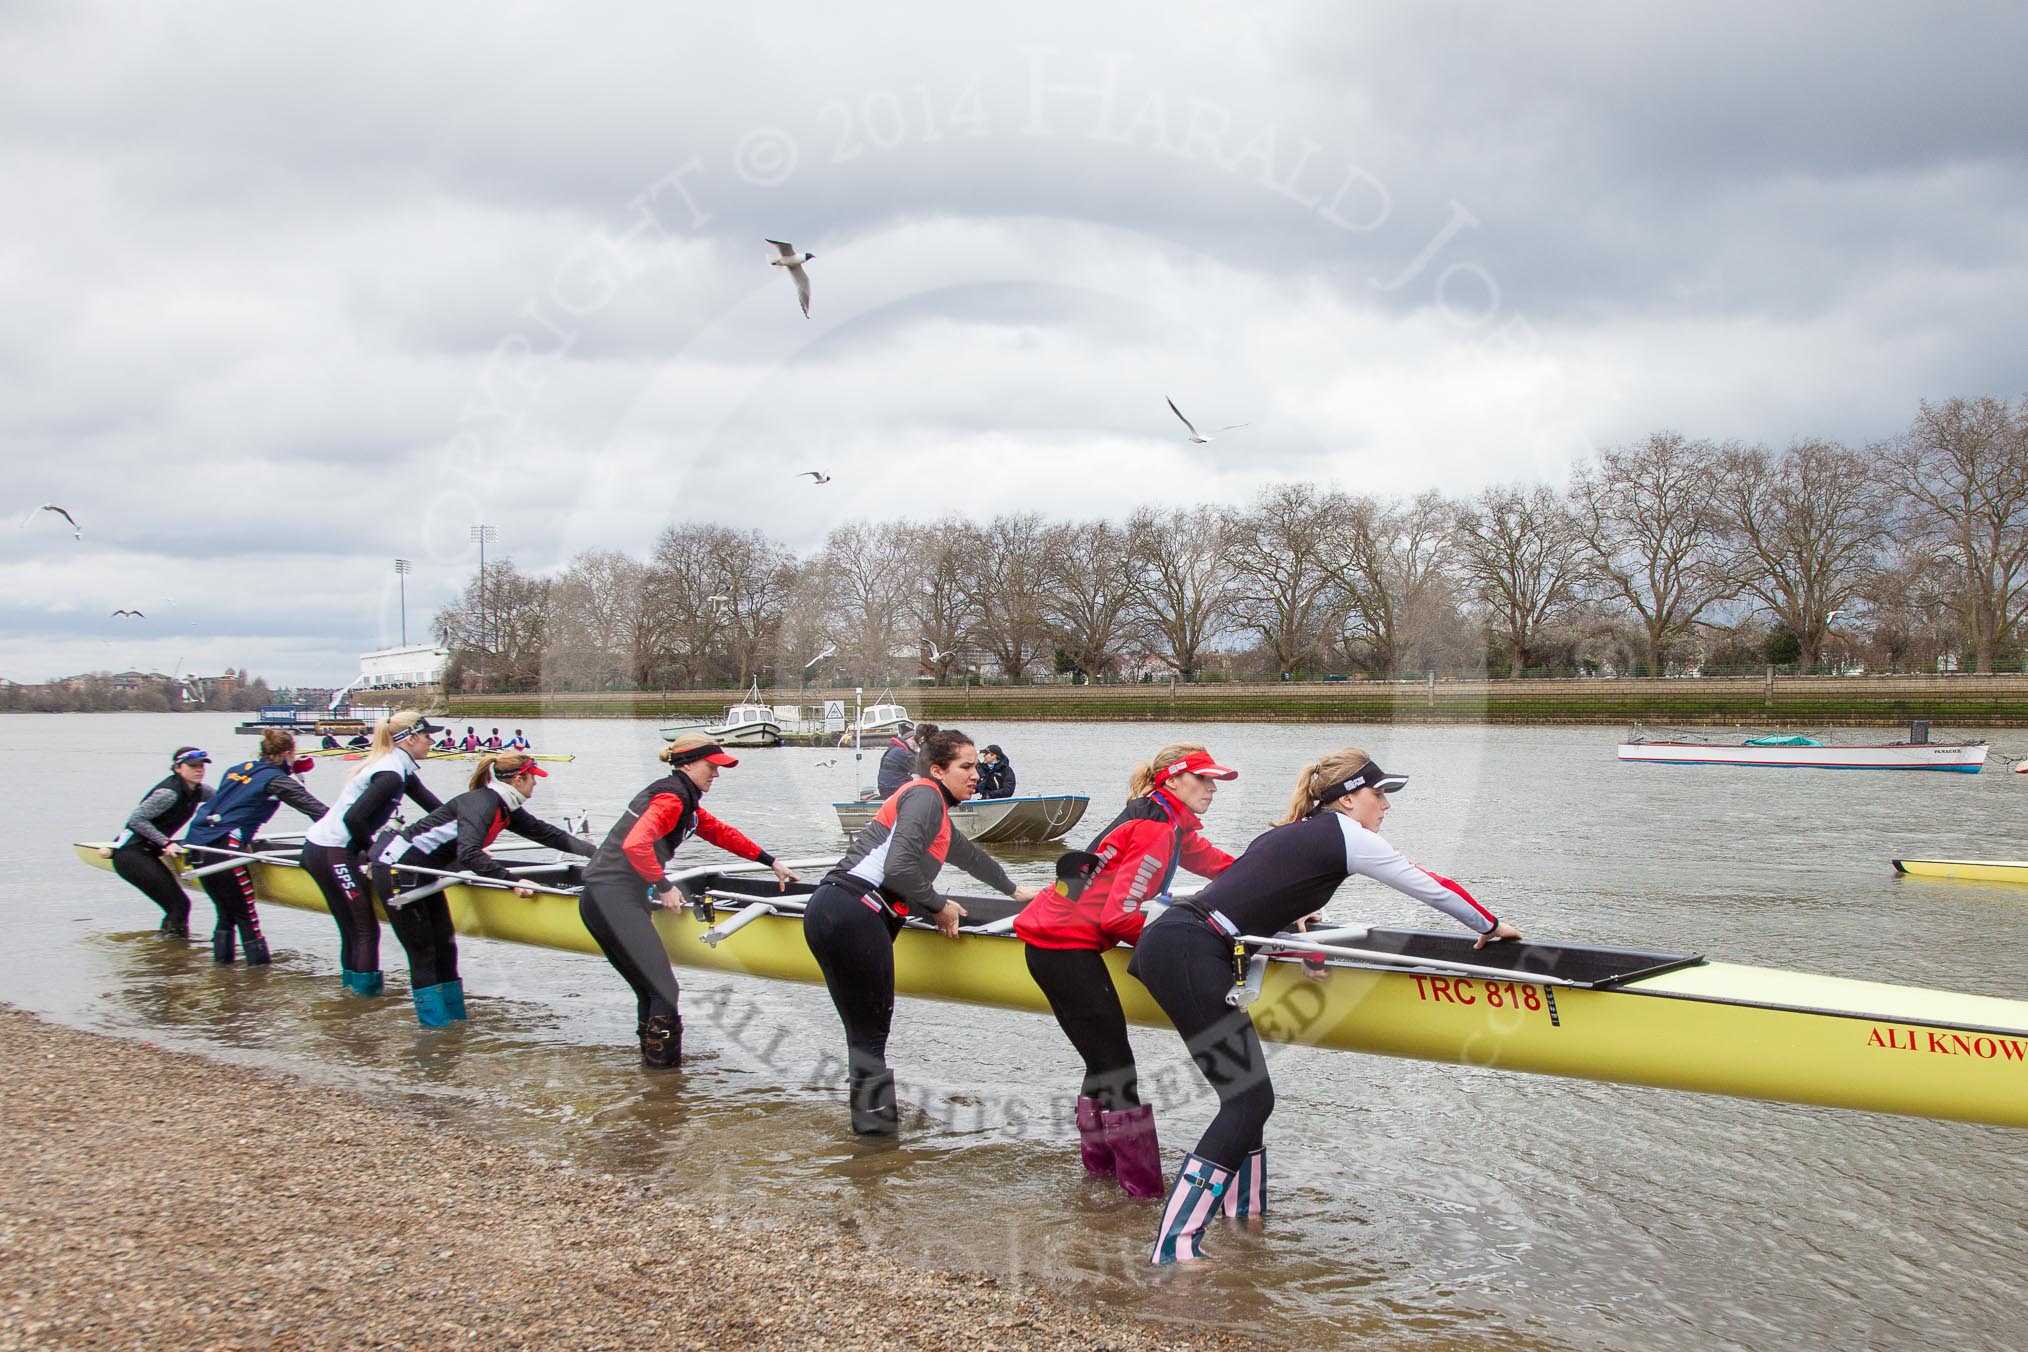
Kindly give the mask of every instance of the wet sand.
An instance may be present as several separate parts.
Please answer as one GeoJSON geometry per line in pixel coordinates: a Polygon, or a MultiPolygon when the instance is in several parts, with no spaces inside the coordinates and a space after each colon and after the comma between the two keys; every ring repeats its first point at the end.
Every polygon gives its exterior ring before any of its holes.
{"type": "Polygon", "coordinates": [[[625,1181],[458,1136],[355,1096],[136,1042],[76,1032],[0,1007],[0,1159],[0,1349],[59,1347],[335,1348],[533,1345],[610,1348],[944,1347],[1239,1348],[1255,1343],[1127,1322],[1067,1291],[1006,1290],[990,1275],[922,1270],[872,1252],[855,1238],[764,1210],[695,1212],[678,1185],[625,1181]]]}

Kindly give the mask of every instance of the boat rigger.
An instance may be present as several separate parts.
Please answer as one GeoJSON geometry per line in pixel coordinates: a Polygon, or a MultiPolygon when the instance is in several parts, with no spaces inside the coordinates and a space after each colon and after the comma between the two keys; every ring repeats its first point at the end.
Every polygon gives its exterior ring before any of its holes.
{"type": "MultiPolygon", "coordinates": [[[[1248,1003],[1263,1040],[1621,1083],[2005,1126],[2028,1127],[2028,1002],[1707,961],[1696,954],[1539,943],[1503,944],[1475,951],[1468,936],[1362,927],[1309,935],[1264,936],[1234,1003],[1248,1003]],[[1303,957],[1322,954],[1323,980],[1305,975],[1303,957]]],[[[732,973],[815,983],[822,979],[801,932],[802,887],[779,892],[772,881],[702,869],[684,881],[690,904],[656,914],[656,927],[674,963],[732,973]]],[[[1048,1005],[1027,972],[1021,943],[1009,933],[1014,906],[1004,898],[968,898],[965,936],[953,943],[927,929],[906,928],[895,942],[896,988],[900,994],[1046,1013],[1048,1005]]],[[[444,891],[460,934],[589,953],[598,951],[579,919],[575,897],[549,872],[545,891],[527,900],[484,880],[454,883],[444,891]]],[[[281,847],[271,847],[250,864],[260,899],[307,910],[325,909],[318,889],[281,847]]],[[[1151,997],[1125,973],[1127,949],[1106,955],[1128,1019],[1166,1027],[1151,997]]],[[[106,869],[97,844],[75,847],[83,861],[106,869]]]]}

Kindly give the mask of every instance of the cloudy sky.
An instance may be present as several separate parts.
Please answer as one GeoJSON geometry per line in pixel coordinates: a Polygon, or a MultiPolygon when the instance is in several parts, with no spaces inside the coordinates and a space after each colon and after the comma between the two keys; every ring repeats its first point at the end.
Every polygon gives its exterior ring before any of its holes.
{"type": "Polygon", "coordinates": [[[888,6],[876,16],[656,5],[100,5],[17,0],[0,6],[0,449],[14,525],[0,531],[0,674],[25,682],[95,667],[250,668],[281,682],[340,683],[401,625],[392,559],[408,557],[410,638],[471,574],[470,525],[491,522],[517,565],[545,571],[592,545],[641,554],[677,519],[763,528],[802,550],[848,519],[1033,508],[1055,517],[1121,515],[1140,503],[1241,502],[1266,482],[1295,477],[1387,494],[1561,478],[1576,457],[1657,428],[1780,444],[1806,434],[1864,442],[1900,430],[1925,396],[2022,393],[2028,286],[2027,10],[2004,4],[1739,6],[1177,5],[888,6]],[[805,320],[763,237],[812,251],[813,315],[805,320]],[[1204,448],[1183,441],[1165,395],[1202,425],[1252,424],[1204,448]],[[67,505],[85,527],[77,542],[41,502],[67,505]]]}

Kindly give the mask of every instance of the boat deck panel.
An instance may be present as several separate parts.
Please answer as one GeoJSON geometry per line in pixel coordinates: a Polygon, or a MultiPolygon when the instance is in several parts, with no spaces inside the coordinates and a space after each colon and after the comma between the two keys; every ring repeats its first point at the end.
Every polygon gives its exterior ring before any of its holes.
{"type": "Polygon", "coordinates": [[[1995,1032],[2005,1035],[2028,1037],[2028,1005],[2016,1000],[1728,963],[1706,963],[1639,980],[1619,987],[1630,993],[1656,995],[1852,1017],[1877,1022],[1895,1022],[1995,1032]]]}

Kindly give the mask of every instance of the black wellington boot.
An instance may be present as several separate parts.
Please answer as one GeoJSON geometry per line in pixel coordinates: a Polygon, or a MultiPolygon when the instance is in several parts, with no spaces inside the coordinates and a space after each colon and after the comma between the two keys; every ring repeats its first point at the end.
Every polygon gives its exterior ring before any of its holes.
{"type": "Polygon", "coordinates": [[[883,1071],[856,1077],[850,1089],[852,1130],[856,1135],[898,1135],[898,1113],[892,1071],[883,1071]]]}
{"type": "Polygon", "coordinates": [[[230,924],[216,926],[211,937],[212,955],[214,962],[220,964],[229,964],[235,960],[235,930],[230,924]]]}
{"type": "Polygon", "coordinates": [[[655,1069],[670,1069],[679,1066],[681,1058],[682,1027],[680,1019],[669,1016],[657,1015],[648,1019],[640,1037],[641,1056],[644,1066],[655,1069]]]}

